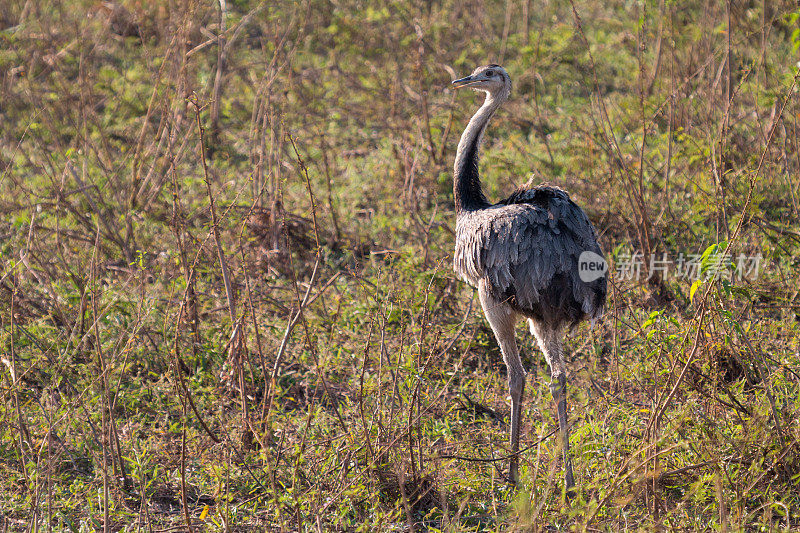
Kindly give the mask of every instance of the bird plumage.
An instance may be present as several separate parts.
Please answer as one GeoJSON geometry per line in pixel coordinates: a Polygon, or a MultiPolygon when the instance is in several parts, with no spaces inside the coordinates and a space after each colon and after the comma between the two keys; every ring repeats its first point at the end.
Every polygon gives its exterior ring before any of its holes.
{"type": "Polygon", "coordinates": [[[604,276],[587,284],[580,279],[578,265],[580,255],[587,250],[602,256],[592,225],[585,214],[561,188],[541,186],[519,191],[508,198],[486,208],[465,211],[457,217],[454,262],[454,271],[465,281],[476,287],[482,278],[497,298],[506,301],[521,315],[547,324],[555,328],[571,326],[585,318],[596,318],[602,313],[606,292],[606,280],[604,276]]]}
{"type": "Polygon", "coordinates": [[[569,452],[566,392],[566,370],[563,355],[563,330],[586,318],[596,318],[603,314],[607,285],[605,274],[581,279],[579,262],[586,251],[604,261],[593,227],[585,214],[561,188],[541,186],[516,191],[509,198],[491,205],[482,192],[478,164],[478,153],[484,133],[490,119],[510,94],[512,80],[501,66],[493,64],[475,70],[471,75],[453,82],[455,87],[467,87],[486,92],[486,99],[467,125],[459,142],[454,165],[454,196],[456,215],[454,270],[465,281],[477,288],[484,313],[498,341],[508,370],[508,381],[512,404],[510,438],[511,456],[509,477],[513,483],[518,479],[518,452],[522,402],[525,385],[525,372],[516,343],[514,325],[519,317],[525,317],[551,369],[550,389],[557,406],[565,467],[565,484],[568,491],[574,484],[569,452]]]}

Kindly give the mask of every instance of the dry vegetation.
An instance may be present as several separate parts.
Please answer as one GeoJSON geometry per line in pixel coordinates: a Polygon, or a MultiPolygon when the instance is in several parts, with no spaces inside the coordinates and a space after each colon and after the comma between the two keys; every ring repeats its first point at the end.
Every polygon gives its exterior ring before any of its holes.
{"type": "Polygon", "coordinates": [[[777,531],[800,528],[800,296],[800,179],[799,10],[793,1],[545,0],[390,2],[308,0],[300,2],[3,0],[0,8],[0,531],[417,531],[666,530],[777,531]],[[529,179],[561,185],[587,210],[613,263],[608,314],[593,330],[583,325],[569,334],[570,418],[578,497],[565,504],[547,365],[520,327],[529,376],[523,426],[522,485],[514,490],[504,481],[508,410],[504,365],[470,288],[455,280],[450,267],[454,221],[450,169],[458,136],[479,100],[447,89],[450,80],[490,61],[502,63],[515,80],[514,95],[490,127],[481,162],[486,193],[495,199],[529,179]],[[742,258],[761,257],[758,272],[730,277],[742,258]],[[691,277],[676,271],[680,255],[698,254],[691,277]],[[637,252],[644,256],[639,279],[624,270],[637,252]],[[673,261],[667,273],[649,261],[651,254],[673,261]]]}

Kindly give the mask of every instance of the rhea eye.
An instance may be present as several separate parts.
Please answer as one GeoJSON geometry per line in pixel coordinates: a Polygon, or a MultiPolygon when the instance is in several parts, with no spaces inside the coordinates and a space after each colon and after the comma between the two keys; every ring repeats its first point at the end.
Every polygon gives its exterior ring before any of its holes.
{"type": "Polygon", "coordinates": [[[487,77],[491,77],[495,75],[494,71],[490,70],[487,70],[485,73],[485,74],[487,77]]]}

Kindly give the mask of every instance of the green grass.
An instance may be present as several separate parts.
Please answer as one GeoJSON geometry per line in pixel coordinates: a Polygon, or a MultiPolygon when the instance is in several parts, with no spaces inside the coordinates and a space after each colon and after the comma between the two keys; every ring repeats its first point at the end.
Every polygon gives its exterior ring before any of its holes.
{"type": "Polygon", "coordinates": [[[213,93],[219,62],[219,9],[216,3],[12,2],[0,6],[0,522],[3,531],[217,531],[427,531],[660,530],[779,531],[800,529],[800,376],[798,126],[796,8],[788,3],[725,3],[577,1],[571,4],[508,2],[282,3],[228,2],[220,93],[213,93]],[[489,127],[480,166],[486,194],[497,200],[530,178],[562,186],[590,215],[613,270],[607,313],[601,323],[576,327],[567,336],[571,446],[579,492],[570,503],[562,496],[562,468],[547,365],[522,323],[517,334],[528,374],[518,488],[505,483],[509,403],[503,359],[475,296],[451,271],[454,222],[450,170],[459,134],[481,99],[448,90],[450,80],[488,62],[501,62],[515,81],[512,97],[489,127]],[[701,283],[672,271],[646,281],[650,253],[676,260],[696,253],[701,283]],[[739,255],[761,257],[757,276],[714,278],[714,264],[735,269],[739,255]],[[639,280],[620,275],[625,260],[638,252],[646,257],[639,280]]]}

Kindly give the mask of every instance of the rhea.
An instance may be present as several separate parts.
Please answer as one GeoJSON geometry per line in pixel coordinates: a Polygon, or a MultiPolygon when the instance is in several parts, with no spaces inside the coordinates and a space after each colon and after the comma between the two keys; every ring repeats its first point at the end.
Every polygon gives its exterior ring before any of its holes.
{"type": "Polygon", "coordinates": [[[510,96],[511,78],[500,65],[491,64],[476,69],[471,75],[451,82],[454,88],[469,88],[487,93],[485,101],[470,120],[459,141],[454,166],[454,194],[456,217],[454,269],[459,277],[477,289],[483,311],[497,339],[507,370],[511,407],[509,480],[516,485],[519,478],[518,460],[521,413],[526,376],[515,338],[515,325],[520,318],[525,319],[551,370],[550,390],[556,404],[563,455],[566,490],[571,493],[574,481],[569,449],[566,389],[567,385],[563,338],[564,332],[586,318],[594,319],[602,316],[607,292],[607,267],[593,227],[583,210],[573,202],[564,190],[549,185],[517,190],[507,199],[491,205],[482,192],[478,163],[479,148],[488,123],[497,110],[510,96]]]}

